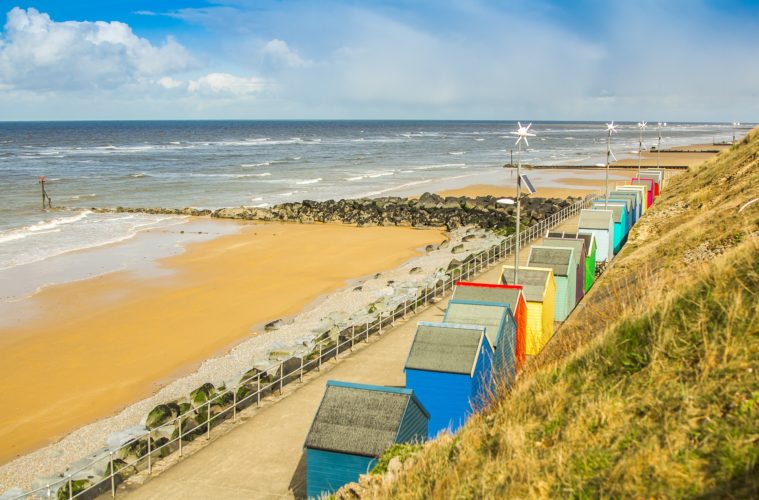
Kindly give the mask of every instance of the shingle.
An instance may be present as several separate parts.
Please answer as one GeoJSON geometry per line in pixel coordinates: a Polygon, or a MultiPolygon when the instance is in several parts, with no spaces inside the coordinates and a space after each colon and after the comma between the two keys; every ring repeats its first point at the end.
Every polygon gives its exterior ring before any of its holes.
{"type": "Polygon", "coordinates": [[[612,222],[614,214],[613,211],[583,209],[581,210],[578,227],[584,229],[600,229],[609,230],[610,222],[612,222]]]}
{"type": "Polygon", "coordinates": [[[473,325],[478,325],[484,327],[486,335],[491,346],[495,350],[496,343],[499,331],[501,325],[508,306],[504,304],[473,304],[456,302],[452,299],[448,305],[445,318],[446,323],[473,325]]]}
{"type": "Polygon", "coordinates": [[[405,367],[409,369],[444,372],[471,375],[484,334],[484,328],[467,328],[455,326],[439,326],[444,324],[438,324],[434,326],[427,324],[419,324],[405,367]]]}
{"type": "Polygon", "coordinates": [[[594,210],[611,210],[613,213],[613,218],[614,222],[621,222],[622,213],[625,209],[621,202],[614,202],[609,200],[608,204],[603,201],[598,201],[594,202],[593,207],[594,210]]]}
{"type": "MultiPolygon", "coordinates": [[[[519,284],[523,286],[523,292],[527,301],[542,302],[545,293],[546,285],[550,275],[550,271],[546,269],[540,269],[520,267],[519,272],[519,284]]],[[[502,280],[507,284],[515,284],[513,281],[513,267],[505,265],[505,269],[502,275],[502,280]]]]}
{"type": "Polygon", "coordinates": [[[568,248],[558,248],[546,246],[532,246],[527,266],[549,268],[553,269],[555,276],[567,276],[572,256],[572,250],[568,248]]]}
{"type": "Polygon", "coordinates": [[[457,285],[451,300],[460,300],[497,303],[509,304],[514,308],[518,299],[519,290],[511,288],[474,286],[464,285],[457,285]]]}
{"type": "Polygon", "coordinates": [[[335,386],[328,385],[323,399],[306,440],[305,447],[365,456],[377,457],[394,443],[403,415],[411,396],[406,394],[335,386]]]}

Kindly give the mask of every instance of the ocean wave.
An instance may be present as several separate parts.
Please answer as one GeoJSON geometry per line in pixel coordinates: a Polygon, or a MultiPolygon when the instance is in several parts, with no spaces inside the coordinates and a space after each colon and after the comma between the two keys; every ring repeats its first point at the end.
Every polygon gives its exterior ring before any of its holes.
{"type": "Polygon", "coordinates": [[[134,178],[143,178],[148,176],[150,175],[144,172],[140,172],[140,173],[129,174],[129,177],[134,178]]]}
{"type": "Polygon", "coordinates": [[[420,166],[415,168],[415,170],[430,170],[443,168],[464,167],[466,166],[466,163],[447,163],[443,164],[436,164],[420,166]]]}
{"type": "Polygon", "coordinates": [[[95,193],[89,193],[91,194],[74,195],[69,197],[69,199],[74,200],[78,200],[84,198],[93,198],[97,196],[97,194],[95,193]]]}
{"type": "Polygon", "coordinates": [[[320,182],[324,179],[320,178],[316,178],[314,179],[310,179],[306,180],[298,181],[294,184],[298,185],[302,185],[315,184],[320,182]]]}
{"type": "Polygon", "coordinates": [[[457,156],[466,154],[466,152],[462,151],[451,151],[447,154],[457,156]]]}
{"type": "Polygon", "coordinates": [[[258,163],[240,164],[241,168],[253,168],[265,166],[269,166],[272,164],[269,162],[262,162],[258,163]]]}
{"type": "Polygon", "coordinates": [[[53,232],[59,232],[61,226],[75,223],[82,220],[92,213],[91,211],[83,211],[73,216],[56,218],[46,221],[41,221],[35,224],[15,229],[8,230],[0,233],[0,243],[4,243],[19,240],[32,236],[36,236],[53,232]]]}

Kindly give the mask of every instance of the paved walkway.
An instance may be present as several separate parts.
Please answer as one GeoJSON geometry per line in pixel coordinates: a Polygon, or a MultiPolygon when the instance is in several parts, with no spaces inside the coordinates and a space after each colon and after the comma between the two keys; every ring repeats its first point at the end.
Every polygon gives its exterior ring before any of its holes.
{"type": "MultiPolygon", "coordinates": [[[[131,499],[203,499],[300,498],[305,496],[305,465],[303,443],[321,399],[328,379],[391,386],[403,386],[405,382],[403,367],[418,321],[441,321],[448,299],[446,298],[372,341],[363,348],[336,363],[330,362],[328,368],[304,384],[290,384],[296,388],[279,401],[255,411],[254,415],[241,423],[233,424],[235,428],[159,474],[149,479],[142,485],[124,493],[131,499]]],[[[477,278],[476,282],[497,283],[500,276],[501,263],[477,278]]],[[[576,229],[577,216],[558,227],[562,230],[571,231],[576,229]]],[[[529,246],[520,255],[520,261],[526,261],[529,246]]]]}

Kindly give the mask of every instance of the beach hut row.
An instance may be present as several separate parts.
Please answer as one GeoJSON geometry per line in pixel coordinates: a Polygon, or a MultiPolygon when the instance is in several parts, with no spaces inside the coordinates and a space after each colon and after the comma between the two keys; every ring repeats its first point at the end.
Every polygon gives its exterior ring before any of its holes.
{"type": "Polygon", "coordinates": [[[528,356],[538,355],[554,334],[556,322],[563,322],[594,284],[597,264],[610,261],[622,248],[630,230],[661,191],[665,177],[658,171],[644,171],[628,184],[618,186],[589,209],[581,211],[577,230],[573,232],[548,232],[540,245],[532,245],[526,267],[519,267],[517,284],[513,266],[504,266],[498,284],[457,282],[441,322],[419,322],[404,365],[405,387],[387,387],[329,381],[305,442],[306,456],[307,495],[312,499],[331,493],[372,469],[383,452],[393,444],[425,441],[444,431],[456,432],[471,414],[483,406],[492,394],[511,387],[528,356]]]}

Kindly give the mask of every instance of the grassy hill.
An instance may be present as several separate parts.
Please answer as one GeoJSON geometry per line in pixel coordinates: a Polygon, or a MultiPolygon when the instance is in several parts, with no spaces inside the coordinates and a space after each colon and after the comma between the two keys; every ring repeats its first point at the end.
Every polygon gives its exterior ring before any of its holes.
{"type": "Polygon", "coordinates": [[[633,230],[628,244],[539,358],[532,361],[511,394],[499,393],[490,407],[475,415],[457,435],[440,437],[414,453],[403,452],[412,459],[390,477],[374,478],[364,496],[404,498],[582,497],[755,497],[759,496],[759,256],[759,202],[738,213],[740,206],[759,195],[759,129],[755,129],[743,141],[706,163],[672,179],[654,206],[633,230]]]}

